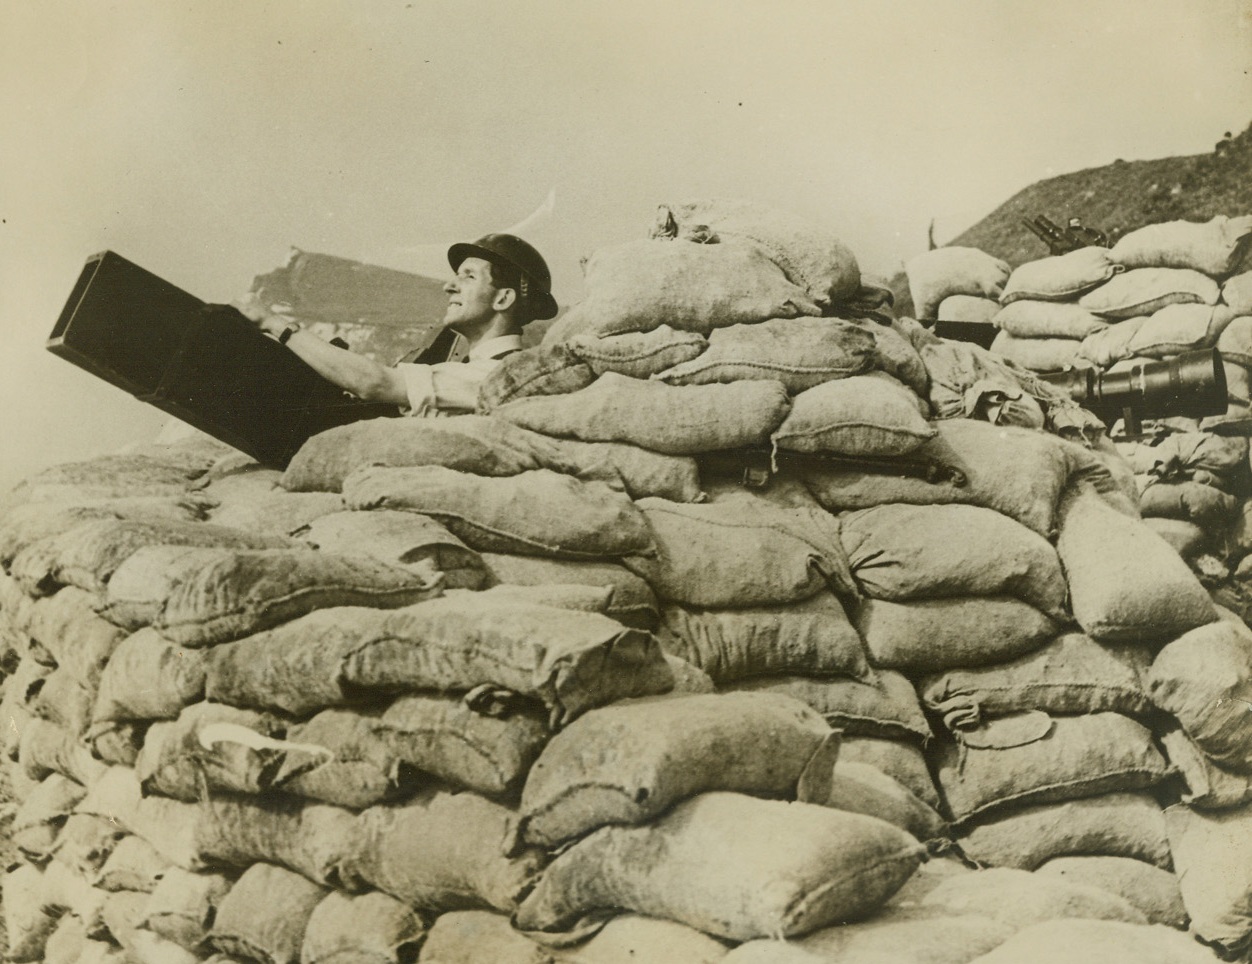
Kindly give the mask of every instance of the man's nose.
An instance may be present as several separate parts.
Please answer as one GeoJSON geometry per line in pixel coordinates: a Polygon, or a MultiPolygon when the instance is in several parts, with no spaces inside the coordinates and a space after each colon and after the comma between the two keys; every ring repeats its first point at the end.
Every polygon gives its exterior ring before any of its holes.
{"type": "Polygon", "coordinates": [[[443,287],[444,292],[450,295],[457,292],[460,289],[455,278],[447,282],[443,287]]]}

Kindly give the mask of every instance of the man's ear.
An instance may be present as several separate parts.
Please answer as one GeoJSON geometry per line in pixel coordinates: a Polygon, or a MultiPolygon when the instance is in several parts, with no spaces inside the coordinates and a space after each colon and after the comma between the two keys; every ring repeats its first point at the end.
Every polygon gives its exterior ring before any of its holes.
{"type": "Polygon", "coordinates": [[[498,289],[493,299],[492,304],[493,309],[498,312],[502,312],[506,311],[516,303],[517,293],[515,289],[506,287],[498,289]]]}

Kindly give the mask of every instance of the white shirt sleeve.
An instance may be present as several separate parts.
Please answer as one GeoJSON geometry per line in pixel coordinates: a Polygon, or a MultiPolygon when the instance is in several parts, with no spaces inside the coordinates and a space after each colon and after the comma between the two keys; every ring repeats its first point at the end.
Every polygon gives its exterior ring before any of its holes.
{"type": "Polygon", "coordinates": [[[482,359],[463,362],[445,362],[429,365],[408,363],[395,366],[404,379],[408,398],[408,409],[404,414],[416,416],[429,416],[438,411],[448,412],[471,413],[476,410],[479,390],[483,381],[500,363],[495,359],[482,359]]]}

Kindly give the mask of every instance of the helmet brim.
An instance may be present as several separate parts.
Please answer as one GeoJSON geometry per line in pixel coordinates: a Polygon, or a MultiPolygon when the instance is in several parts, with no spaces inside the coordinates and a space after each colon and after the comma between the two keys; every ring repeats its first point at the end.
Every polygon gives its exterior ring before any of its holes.
{"type": "MultiPolygon", "coordinates": [[[[501,254],[485,247],[469,242],[461,242],[450,245],[447,255],[449,264],[453,271],[457,271],[464,260],[470,257],[475,257],[495,263],[501,260],[501,254]]],[[[550,292],[532,292],[530,305],[534,320],[545,320],[555,317],[559,309],[557,303],[550,292]]]]}

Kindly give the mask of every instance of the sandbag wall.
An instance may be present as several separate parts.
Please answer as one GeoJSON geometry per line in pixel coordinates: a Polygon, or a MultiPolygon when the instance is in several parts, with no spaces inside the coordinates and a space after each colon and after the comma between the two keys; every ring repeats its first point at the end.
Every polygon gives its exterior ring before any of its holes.
{"type": "Polygon", "coordinates": [[[1238,947],[1248,934],[1247,892],[1213,842],[1237,832],[1248,761],[1231,703],[1247,683],[1248,629],[1220,612],[1174,552],[1134,516],[1132,479],[1072,404],[984,351],[937,341],[913,322],[891,319],[842,246],[815,230],[750,206],[701,203],[666,208],[653,238],[600,253],[588,267],[588,297],[541,346],[513,356],[483,388],[480,416],[359,422],[312,438],[281,475],[206,444],[60,466],[19,486],[0,521],[0,619],[10,653],[3,695],[4,762],[20,804],[13,831],[25,859],[5,879],[9,953],[14,960],[503,961],[753,961],[891,959],[941,946],[953,960],[1006,959],[1037,937],[1079,959],[1113,943],[1140,961],[1145,947],[1167,947],[1177,960],[1214,958],[1177,929],[1189,912],[1201,936],[1238,947]],[[1153,734],[1190,753],[1186,792],[1199,822],[1167,827],[1160,807],[1182,793],[1153,734]],[[714,455],[749,448],[779,469],[759,491],[711,470],[714,455]],[[1221,778],[1222,811],[1210,822],[1199,780],[1221,778]],[[1171,863],[1201,882],[1183,909],[1171,863]]]}

